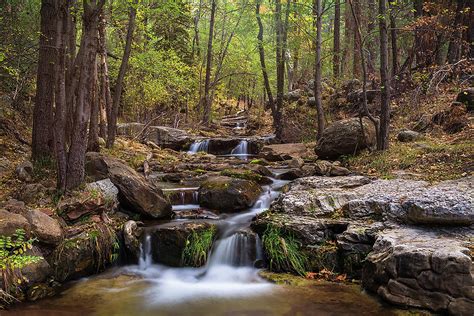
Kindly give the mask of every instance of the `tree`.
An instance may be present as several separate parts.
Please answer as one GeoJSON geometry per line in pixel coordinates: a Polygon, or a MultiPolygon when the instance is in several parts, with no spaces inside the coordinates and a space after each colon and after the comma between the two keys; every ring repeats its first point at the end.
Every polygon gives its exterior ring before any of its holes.
{"type": "Polygon", "coordinates": [[[321,138],[325,125],[324,111],[322,104],[322,83],[321,79],[322,65],[321,55],[322,37],[322,15],[323,11],[322,4],[321,0],[315,0],[314,4],[315,8],[314,17],[316,20],[315,56],[314,77],[314,93],[316,105],[317,113],[317,120],[318,126],[317,139],[321,138]]]}
{"type": "Polygon", "coordinates": [[[117,79],[115,86],[113,99],[112,108],[109,112],[108,119],[108,130],[107,147],[110,148],[113,146],[115,140],[118,111],[123,87],[123,83],[126,72],[131,51],[131,46],[133,38],[133,34],[135,26],[135,22],[137,10],[136,5],[137,7],[138,0],[134,0],[130,7],[128,25],[127,30],[126,41],[119,71],[117,79]]]}
{"type": "Polygon", "coordinates": [[[276,53],[277,83],[277,93],[275,111],[274,116],[275,134],[277,139],[280,140],[282,139],[282,135],[283,129],[281,118],[282,115],[281,112],[283,105],[284,83],[284,74],[285,70],[284,57],[284,31],[281,16],[282,15],[281,0],[275,0],[275,18],[276,40],[276,53]]]}
{"type": "Polygon", "coordinates": [[[463,11],[465,7],[465,0],[457,0],[456,10],[455,17],[453,23],[453,27],[455,31],[449,43],[448,51],[447,56],[449,63],[454,63],[460,58],[462,37],[463,11]]]}
{"type": "Polygon", "coordinates": [[[397,33],[397,29],[396,18],[394,10],[395,10],[395,6],[390,0],[389,4],[390,12],[389,11],[390,21],[391,43],[391,49],[392,55],[391,53],[392,61],[392,76],[396,76],[398,72],[399,65],[398,58],[399,60],[398,54],[397,33]]]}
{"type": "Polygon", "coordinates": [[[390,78],[388,72],[388,44],[387,17],[386,6],[387,8],[386,0],[379,0],[379,20],[380,42],[380,67],[381,89],[381,97],[380,126],[379,135],[377,135],[377,148],[380,150],[386,150],[389,146],[389,135],[390,113],[390,78]]]}
{"type": "Polygon", "coordinates": [[[53,148],[53,137],[51,127],[53,120],[54,88],[53,82],[56,80],[55,73],[55,66],[57,62],[57,52],[55,47],[58,36],[58,31],[57,26],[59,11],[59,0],[41,0],[39,54],[37,72],[37,85],[35,103],[33,115],[32,150],[32,159],[36,161],[52,158],[53,148]]]}
{"type": "Polygon", "coordinates": [[[212,101],[210,85],[212,65],[212,53],[213,45],[214,29],[216,9],[217,5],[216,0],[212,0],[211,9],[211,14],[209,26],[209,34],[207,51],[206,70],[205,76],[204,97],[203,118],[202,120],[205,125],[209,125],[211,120],[211,113],[212,101]]]}
{"type": "Polygon", "coordinates": [[[341,7],[340,0],[335,0],[334,9],[334,25],[333,48],[333,76],[335,80],[339,79],[340,73],[340,36],[341,11],[341,7]]]}
{"type": "MultiPolygon", "coordinates": [[[[256,0],[256,15],[259,31],[257,37],[258,42],[257,43],[259,52],[259,56],[262,73],[264,84],[264,86],[273,115],[274,115],[275,109],[273,97],[269,81],[269,79],[265,59],[265,55],[263,43],[263,26],[260,14],[260,0],[256,0]]],[[[275,124],[275,120],[273,123],[275,124]]]]}

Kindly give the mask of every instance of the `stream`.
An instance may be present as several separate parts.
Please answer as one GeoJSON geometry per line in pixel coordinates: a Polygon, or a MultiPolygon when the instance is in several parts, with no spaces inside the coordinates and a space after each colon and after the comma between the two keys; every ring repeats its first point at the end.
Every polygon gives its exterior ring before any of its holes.
{"type": "MultiPolygon", "coordinates": [[[[276,180],[277,170],[270,185],[262,186],[263,192],[253,207],[243,212],[219,217],[219,237],[214,243],[205,266],[198,268],[178,268],[161,265],[153,261],[152,254],[153,249],[152,238],[147,232],[151,227],[147,227],[142,239],[140,260],[137,265],[130,265],[112,268],[101,274],[69,283],[58,296],[33,303],[22,304],[7,312],[0,312],[0,315],[250,315],[390,315],[393,311],[383,306],[376,299],[361,292],[358,286],[315,281],[303,286],[277,285],[260,277],[256,266],[264,261],[260,238],[251,238],[245,232],[249,227],[253,217],[267,209],[278,196],[282,187],[290,181],[276,180]]],[[[174,211],[198,209],[197,188],[181,188],[181,203],[173,206],[174,211]],[[186,201],[185,190],[192,195],[190,201],[186,201]]],[[[244,140],[229,154],[242,159],[248,159],[247,144],[244,140]]],[[[189,154],[193,154],[199,151],[206,151],[208,146],[205,141],[192,144],[189,154]]]]}

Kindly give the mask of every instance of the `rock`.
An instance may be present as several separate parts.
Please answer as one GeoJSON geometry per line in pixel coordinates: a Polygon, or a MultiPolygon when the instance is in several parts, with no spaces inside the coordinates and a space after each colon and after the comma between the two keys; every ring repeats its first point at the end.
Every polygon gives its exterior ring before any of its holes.
{"type": "Polygon", "coordinates": [[[288,170],[287,170],[282,173],[278,174],[278,179],[282,180],[286,180],[291,181],[296,179],[302,177],[303,174],[301,170],[299,169],[290,169],[288,170]]]}
{"type": "Polygon", "coordinates": [[[343,155],[349,155],[354,154],[361,150],[374,145],[376,141],[375,129],[372,123],[366,119],[363,120],[364,130],[364,135],[362,132],[359,119],[355,118],[335,122],[324,130],[321,137],[318,142],[315,151],[318,157],[325,159],[335,159],[343,155]]]}
{"type": "Polygon", "coordinates": [[[29,182],[32,180],[33,170],[33,165],[30,161],[26,161],[24,162],[19,164],[16,169],[15,171],[18,178],[20,180],[24,182],[29,182]]]}
{"type": "Polygon", "coordinates": [[[334,166],[334,164],[331,168],[330,173],[331,176],[346,176],[350,174],[351,172],[350,170],[344,167],[340,166],[334,166]]]}
{"type": "Polygon", "coordinates": [[[462,90],[457,96],[456,101],[464,104],[465,105],[468,112],[472,112],[474,109],[474,87],[469,87],[469,88],[462,90]]]}
{"type": "MultiPolygon", "coordinates": [[[[355,105],[361,104],[363,101],[363,91],[362,89],[358,89],[347,94],[347,102],[349,102],[355,105]]],[[[376,97],[380,94],[380,90],[367,90],[366,93],[367,98],[367,102],[368,104],[373,103],[376,97]]]]}
{"type": "Polygon", "coordinates": [[[333,166],[334,165],[330,162],[325,160],[317,160],[314,167],[314,175],[319,176],[326,176],[330,175],[330,172],[333,166]]]}
{"type": "Polygon", "coordinates": [[[309,153],[304,143],[290,143],[288,144],[277,144],[264,146],[260,152],[259,157],[265,159],[269,161],[280,161],[289,160],[293,158],[299,158],[303,157],[309,153]]]}
{"type": "Polygon", "coordinates": [[[310,96],[312,97],[309,97],[306,104],[311,107],[315,107],[316,105],[316,100],[314,96],[310,96]]]}
{"type": "Polygon", "coordinates": [[[21,269],[22,275],[27,278],[28,284],[32,285],[31,284],[43,282],[50,278],[53,273],[53,270],[47,261],[43,258],[43,254],[41,252],[36,246],[26,254],[41,257],[39,261],[28,265],[21,269]]]}
{"type": "Polygon", "coordinates": [[[95,215],[114,210],[113,200],[106,199],[101,191],[89,189],[86,187],[85,191],[76,191],[74,194],[66,196],[61,200],[58,206],[58,214],[68,222],[74,222],[78,220],[82,217],[95,215]]]}
{"type": "Polygon", "coordinates": [[[443,129],[446,133],[453,134],[457,133],[461,131],[469,125],[469,121],[466,108],[461,104],[457,103],[453,103],[449,109],[439,112],[432,116],[432,122],[443,127],[443,129]]]}
{"type": "Polygon", "coordinates": [[[30,225],[26,218],[22,215],[8,212],[4,209],[0,209],[0,236],[10,236],[14,234],[17,229],[23,229],[28,235],[30,231],[30,225]]]}
{"type": "Polygon", "coordinates": [[[57,281],[62,282],[94,274],[104,270],[112,261],[114,257],[114,251],[113,244],[117,241],[117,237],[113,229],[105,224],[99,223],[91,230],[85,230],[80,229],[80,233],[63,240],[55,249],[49,257],[50,264],[54,267],[54,277],[57,281]]]}
{"type": "Polygon", "coordinates": [[[432,128],[433,126],[432,120],[430,115],[426,114],[423,114],[420,118],[413,126],[413,130],[417,132],[425,132],[432,128]]]}
{"type": "Polygon", "coordinates": [[[147,217],[156,218],[163,218],[171,215],[171,204],[165,199],[161,190],[150,183],[141,175],[131,168],[119,160],[96,153],[87,153],[86,158],[86,170],[89,175],[101,178],[110,178],[111,182],[119,189],[119,200],[124,206],[128,207],[130,211],[139,213],[147,217]]]}
{"type": "Polygon", "coordinates": [[[179,151],[187,147],[191,141],[191,138],[186,131],[169,127],[159,126],[152,126],[148,128],[145,139],[153,142],[162,148],[168,148],[179,151]]]}
{"type": "Polygon", "coordinates": [[[247,180],[246,180],[220,176],[209,178],[207,181],[203,182],[199,190],[199,204],[204,207],[225,212],[234,212],[243,210],[253,206],[261,193],[261,188],[254,182],[247,180]]]}
{"type": "Polygon", "coordinates": [[[138,223],[132,220],[128,220],[123,226],[123,231],[124,243],[126,248],[135,260],[139,259],[140,251],[140,243],[139,238],[142,233],[142,229],[138,227],[138,223]]]}
{"type": "Polygon", "coordinates": [[[238,169],[235,168],[231,169],[226,169],[221,172],[220,175],[235,178],[247,180],[249,180],[257,183],[263,185],[272,183],[272,180],[267,177],[260,174],[252,170],[244,169],[238,169]]]}
{"type": "Polygon", "coordinates": [[[287,97],[289,101],[297,101],[302,97],[303,91],[304,90],[298,89],[288,92],[287,97]]]}
{"type": "Polygon", "coordinates": [[[273,173],[266,167],[262,165],[256,164],[250,164],[247,166],[249,170],[251,170],[256,173],[260,175],[268,177],[272,177],[273,175],[273,173]]]}
{"type": "Polygon", "coordinates": [[[63,238],[63,231],[58,221],[54,219],[40,211],[32,209],[26,212],[26,217],[31,226],[32,234],[37,237],[40,242],[50,245],[56,245],[60,243],[63,238]]]}
{"type": "Polygon", "coordinates": [[[145,125],[146,124],[140,123],[118,123],[116,131],[117,131],[117,135],[122,136],[134,137],[144,129],[145,125]]]}
{"type": "Polygon", "coordinates": [[[304,160],[300,157],[293,157],[289,163],[288,162],[288,167],[296,169],[302,168],[304,164],[304,160]]]}
{"type": "Polygon", "coordinates": [[[30,204],[43,198],[49,193],[49,191],[46,187],[39,183],[32,183],[24,186],[24,187],[20,192],[18,198],[20,200],[26,203],[26,204],[30,204]]]}
{"type": "Polygon", "coordinates": [[[201,266],[205,264],[214,239],[217,232],[216,226],[213,222],[193,221],[179,222],[179,221],[157,226],[146,232],[150,239],[151,251],[153,262],[175,267],[190,266],[201,266]],[[194,248],[198,242],[205,252],[199,254],[194,254],[194,248]],[[199,255],[196,257],[193,255],[199,255]]]}
{"type": "Polygon", "coordinates": [[[15,199],[9,199],[4,206],[4,209],[12,213],[20,214],[22,215],[26,213],[27,209],[27,208],[24,202],[23,201],[19,201],[15,199]]]}
{"type": "Polygon", "coordinates": [[[398,133],[397,138],[400,142],[411,142],[419,140],[422,138],[422,135],[419,133],[415,131],[407,130],[403,130],[398,133]]]}
{"type": "MultiPolygon", "coordinates": [[[[425,229],[403,228],[398,228],[384,231],[379,234],[372,251],[366,259],[368,263],[363,272],[363,283],[366,288],[376,292],[386,300],[395,304],[423,308],[427,308],[436,312],[446,312],[451,302],[456,298],[459,303],[458,307],[463,310],[470,305],[470,311],[474,307],[472,289],[474,285],[473,264],[469,255],[470,251],[465,247],[463,242],[457,239],[435,231],[429,231],[425,229]]],[[[456,302],[451,307],[456,309],[456,302]]]]}
{"type": "Polygon", "coordinates": [[[101,193],[102,197],[106,200],[110,210],[114,210],[118,205],[118,197],[119,191],[117,187],[113,184],[109,178],[86,184],[86,189],[90,191],[94,190],[101,193]]]}
{"type": "Polygon", "coordinates": [[[11,172],[12,167],[12,163],[6,158],[4,157],[0,157],[0,178],[2,178],[6,175],[11,172]]]}

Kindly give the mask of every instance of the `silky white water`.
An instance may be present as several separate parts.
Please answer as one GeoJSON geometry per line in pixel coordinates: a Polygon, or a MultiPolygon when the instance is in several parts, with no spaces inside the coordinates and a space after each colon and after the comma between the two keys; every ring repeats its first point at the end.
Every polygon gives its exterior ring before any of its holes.
{"type": "Polygon", "coordinates": [[[190,148],[188,152],[190,154],[194,154],[198,152],[203,152],[208,153],[209,147],[209,140],[204,140],[202,141],[197,141],[192,144],[191,144],[190,148]]]}
{"type": "Polygon", "coordinates": [[[279,194],[278,189],[288,182],[275,179],[272,185],[262,187],[264,191],[253,207],[244,213],[234,215],[223,219],[220,228],[220,237],[215,243],[206,265],[200,268],[174,268],[152,263],[152,246],[150,236],[145,236],[141,249],[140,261],[138,266],[131,266],[123,268],[128,272],[140,275],[152,285],[145,294],[146,304],[177,304],[185,301],[198,300],[204,298],[221,298],[246,297],[269,291],[273,288],[272,284],[265,281],[258,276],[258,269],[254,268],[254,261],[262,258],[261,246],[258,236],[246,232],[253,217],[257,214],[269,208],[270,204],[279,194]]]}

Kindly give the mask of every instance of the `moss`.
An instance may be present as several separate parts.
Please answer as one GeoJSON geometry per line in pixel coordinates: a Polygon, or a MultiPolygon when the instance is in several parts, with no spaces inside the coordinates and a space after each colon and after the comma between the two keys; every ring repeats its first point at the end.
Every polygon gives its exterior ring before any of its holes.
{"type": "Polygon", "coordinates": [[[192,171],[199,174],[203,174],[207,173],[207,171],[202,169],[196,169],[192,171]]]}
{"type": "Polygon", "coordinates": [[[250,164],[255,164],[265,166],[269,164],[265,161],[266,160],[261,159],[254,159],[250,161],[250,164]]]}
{"type": "Polygon", "coordinates": [[[263,177],[261,175],[249,170],[243,170],[237,171],[228,169],[224,169],[226,170],[221,171],[221,175],[230,177],[235,178],[259,182],[261,181],[263,177]]]}
{"type": "Polygon", "coordinates": [[[309,285],[315,281],[311,280],[310,280],[303,277],[288,273],[277,273],[266,270],[259,271],[259,275],[263,278],[273,283],[280,285],[302,286],[306,286],[309,285]]]}
{"type": "Polygon", "coordinates": [[[269,267],[271,271],[282,272],[291,272],[303,276],[305,275],[308,264],[308,259],[301,249],[301,244],[292,234],[284,234],[281,228],[269,224],[263,235],[262,241],[263,243],[263,247],[269,261],[269,267]]]}
{"type": "Polygon", "coordinates": [[[215,227],[211,226],[210,228],[203,230],[199,231],[193,230],[186,240],[186,245],[183,251],[181,261],[184,266],[190,266],[197,267],[201,266],[205,264],[207,260],[208,254],[211,248],[217,231],[215,227]]]}

